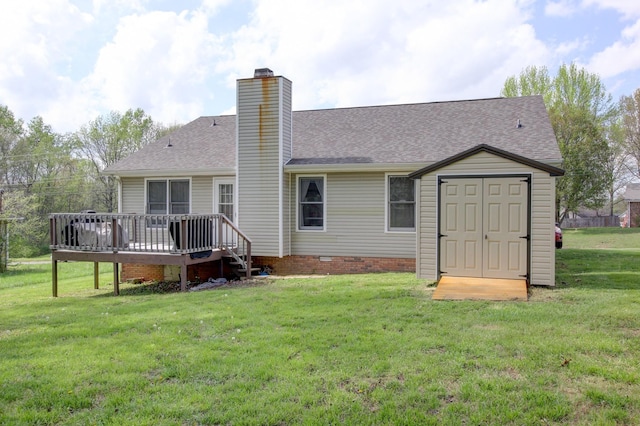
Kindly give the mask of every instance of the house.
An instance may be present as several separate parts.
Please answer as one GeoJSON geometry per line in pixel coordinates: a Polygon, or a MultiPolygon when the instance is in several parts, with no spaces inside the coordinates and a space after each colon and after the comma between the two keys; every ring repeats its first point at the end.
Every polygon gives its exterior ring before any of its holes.
{"type": "MultiPolygon", "coordinates": [[[[237,80],[237,115],[200,117],[103,171],[119,179],[119,213],[158,214],[223,214],[250,240],[253,267],[268,267],[277,274],[326,274],[387,271],[415,271],[419,277],[435,281],[443,274],[485,277],[515,277],[537,285],[554,285],[555,176],[562,176],[560,152],[541,96],[297,111],[292,111],[292,82],[266,69],[257,69],[254,77],[237,80]]],[[[167,275],[168,266],[123,264],[122,277],[167,275]]]]}
{"type": "Polygon", "coordinates": [[[636,227],[640,226],[640,183],[632,183],[627,185],[623,198],[627,204],[627,208],[621,221],[621,227],[636,227]]]}

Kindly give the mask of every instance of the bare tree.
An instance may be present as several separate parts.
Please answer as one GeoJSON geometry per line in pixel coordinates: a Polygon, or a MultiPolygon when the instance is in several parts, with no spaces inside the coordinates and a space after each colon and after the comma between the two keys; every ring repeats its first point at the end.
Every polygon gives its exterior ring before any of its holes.
{"type": "Polygon", "coordinates": [[[94,173],[92,177],[98,184],[96,188],[99,196],[99,207],[111,212],[117,209],[117,188],[115,179],[111,176],[100,175],[103,169],[118,162],[148,143],[156,139],[159,131],[159,126],[154,125],[152,118],[144,113],[143,109],[129,110],[123,114],[113,111],[107,115],[98,117],[84,126],[74,134],[73,138],[75,147],[81,156],[91,161],[94,167],[94,173]]]}
{"type": "Polygon", "coordinates": [[[620,101],[620,107],[622,114],[622,124],[624,132],[625,143],[628,154],[634,159],[635,165],[631,170],[636,178],[640,178],[640,89],[636,89],[631,96],[623,96],[620,101]]]}

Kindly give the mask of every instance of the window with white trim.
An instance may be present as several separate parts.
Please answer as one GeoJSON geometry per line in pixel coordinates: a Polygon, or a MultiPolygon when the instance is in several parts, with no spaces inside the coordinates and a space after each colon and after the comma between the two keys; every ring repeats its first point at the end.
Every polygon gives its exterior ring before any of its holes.
{"type": "Polygon", "coordinates": [[[298,184],[298,230],[324,230],[324,214],[325,210],[324,181],[324,177],[299,177],[298,184]]]}
{"type": "Polygon", "coordinates": [[[165,179],[161,180],[147,180],[147,214],[188,214],[190,203],[190,183],[188,179],[178,179],[174,180],[165,179]]]}
{"type": "Polygon", "coordinates": [[[234,220],[234,203],[233,196],[234,192],[232,183],[219,183],[218,186],[218,212],[223,214],[232,221],[234,220]]]}
{"type": "Polygon", "coordinates": [[[416,212],[415,193],[415,181],[405,176],[396,176],[388,175],[387,192],[388,199],[387,206],[387,228],[389,231],[410,232],[415,231],[415,216],[416,212]]]}

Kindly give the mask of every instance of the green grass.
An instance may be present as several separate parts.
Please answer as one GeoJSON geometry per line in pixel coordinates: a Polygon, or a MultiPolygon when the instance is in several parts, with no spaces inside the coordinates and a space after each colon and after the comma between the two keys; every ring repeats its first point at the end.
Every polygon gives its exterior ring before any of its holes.
{"type": "Polygon", "coordinates": [[[552,424],[640,424],[640,233],[616,229],[604,231],[565,231],[565,248],[557,251],[557,288],[532,288],[529,302],[435,302],[430,299],[434,287],[410,274],[383,274],[271,280],[192,293],[152,293],[146,285],[122,285],[120,297],[111,296],[111,269],[102,264],[100,290],[93,290],[92,263],[60,263],[59,299],[51,298],[51,264],[19,264],[0,277],[0,424],[107,424],[111,425],[272,424],[474,424],[529,425],[552,424]],[[593,248],[596,240],[613,241],[608,248],[593,248]]]}
{"type": "Polygon", "coordinates": [[[563,243],[565,248],[594,249],[640,249],[640,228],[580,228],[578,229],[563,229],[563,243]]]}

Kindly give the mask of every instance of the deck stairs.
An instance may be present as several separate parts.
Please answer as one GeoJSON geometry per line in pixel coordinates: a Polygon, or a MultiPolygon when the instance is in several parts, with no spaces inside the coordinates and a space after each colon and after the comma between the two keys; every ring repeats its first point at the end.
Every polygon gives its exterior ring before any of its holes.
{"type": "MultiPolygon", "coordinates": [[[[246,276],[247,268],[246,254],[239,254],[236,249],[231,247],[225,247],[225,253],[222,258],[228,259],[228,263],[232,269],[235,274],[241,277],[246,276]]],[[[262,268],[251,267],[251,275],[257,274],[262,268]]]]}

